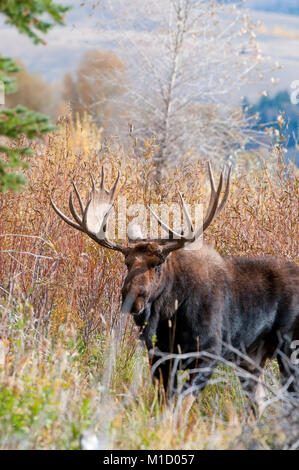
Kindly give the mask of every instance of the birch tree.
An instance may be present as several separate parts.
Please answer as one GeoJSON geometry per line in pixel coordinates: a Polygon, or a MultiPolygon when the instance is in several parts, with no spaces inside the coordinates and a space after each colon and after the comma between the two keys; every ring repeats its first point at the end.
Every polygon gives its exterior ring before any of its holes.
{"type": "Polygon", "coordinates": [[[129,2],[122,0],[103,0],[97,18],[100,27],[99,40],[101,46],[114,50],[127,67],[130,85],[124,97],[131,112],[131,123],[138,143],[149,137],[155,137],[158,149],[156,159],[158,170],[186,156],[222,160],[230,154],[235,153],[250,140],[255,140],[256,136],[251,129],[250,119],[246,117],[238,100],[244,87],[250,83],[264,77],[265,65],[255,37],[255,27],[244,10],[238,6],[210,0],[138,0],[138,2],[129,2]]]}

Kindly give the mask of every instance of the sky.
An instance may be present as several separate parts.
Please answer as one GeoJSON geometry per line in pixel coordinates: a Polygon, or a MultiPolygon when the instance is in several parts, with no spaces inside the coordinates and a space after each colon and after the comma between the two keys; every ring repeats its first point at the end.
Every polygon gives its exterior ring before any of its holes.
{"type": "MultiPolygon", "coordinates": [[[[46,36],[47,45],[34,46],[30,39],[18,33],[16,29],[4,24],[4,21],[0,19],[0,54],[21,59],[30,70],[41,73],[46,80],[53,82],[60,81],[65,73],[75,70],[85,50],[99,48],[103,43],[103,33],[97,24],[97,13],[101,3],[94,0],[76,0],[72,2],[65,0],[60,0],[60,3],[72,4],[73,8],[66,16],[66,28],[56,27],[46,36]]],[[[261,22],[257,38],[263,53],[273,58],[273,63],[278,62],[282,65],[282,70],[275,73],[275,78],[279,78],[279,83],[276,88],[269,86],[268,94],[272,95],[280,89],[290,90],[291,82],[299,79],[299,0],[287,0],[283,2],[275,0],[248,0],[247,5],[251,17],[257,22],[261,22]]],[[[246,91],[252,101],[257,100],[265,87],[263,83],[259,83],[246,91]]]]}

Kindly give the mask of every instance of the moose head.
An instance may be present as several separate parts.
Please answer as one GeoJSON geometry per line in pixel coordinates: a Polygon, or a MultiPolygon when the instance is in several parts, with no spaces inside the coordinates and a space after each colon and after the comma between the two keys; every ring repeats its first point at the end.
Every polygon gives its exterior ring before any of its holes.
{"type": "Polygon", "coordinates": [[[83,203],[76,185],[72,182],[75,194],[81,211],[80,216],[74,207],[72,191],[69,197],[69,208],[74,220],[70,219],[61,212],[50,198],[53,209],[70,226],[85,233],[97,243],[105,248],[121,252],[125,257],[124,261],[128,271],[122,290],[122,312],[134,314],[136,323],[142,322],[148,314],[147,307],[163,288],[162,276],[163,272],[162,266],[166,261],[170,254],[197,240],[208,227],[223,208],[228,198],[230,183],[231,167],[229,167],[224,195],[220,203],[219,202],[223,186],[224,176],[222,171],[216,190],[213,174],[210,163],[208,163],[208,170],[211,192],[207,213],[196,233],[181,193],[179,193],[181,207],[187,223],[187,230],[183,233],[179,233],[168,226],[160,219],[149,206],[149,210],[160,226],[168,235],[164,238],[151,239],[142,237],[140,229],[137,239],[129,238],[127,246],[120,245],[109,240],[107,234],[108,219],[114,204],[114,200],[120,177],[119,172],[111,191],[107,190],[104,185],[105,175],[104,167],[102,165],[100,186],[96,188],[94,179],[91,175],[92,186],[86,206],[83,203]]]}

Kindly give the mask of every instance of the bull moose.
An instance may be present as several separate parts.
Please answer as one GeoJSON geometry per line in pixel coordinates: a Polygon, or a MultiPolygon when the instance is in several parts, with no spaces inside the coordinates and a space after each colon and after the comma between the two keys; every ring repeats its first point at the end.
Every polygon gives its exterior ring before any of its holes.
{"type": "MultiPolygon", "coordinates": [[[[224,207],[229,194],[231,166],[228,171],[226,182],[222,171],[217,190],[211,168],[208,164],[211,193],[207,213],[200,228],[195,231],[181,193],[180,198],[181,207],[187,223],[187,231],[179,233],[169,227],[150,209],[158,223],[167,233],[167,237],[154,239],[145,238],[129,239],[126,247],[110,241],[107,236],[107,221],[113,205],[120,174],[110,192],[104,188],[104,166],[102,170],[100,185],[97,189],[91,176],[92,187],[87,204],[84,205],[75,184],[73,184],[81,214],[75,208],[71,191],[69,199],[69,208],[74,220],[68,218],[51,202],[53,209],[70,226],[85,233],[101,246],[122,253],[128,271],[122,289],[122,311],[133,315],[136,324],[142,328],[142,337],[149,352],[156,349],[160,353],[197,353],[196,357],[187,354],[188,358],[180,361],[179,368],[190,370],[189,381],[184,386],[201,391],[208,382],[215,367],[219,362],[216,358],[228,358],[257,380],[240,379],[246,393],[254,395],[267,358],[277,358],[283,383],[288,382],[290,392],[298,392],[298,369],[290,367],[291,345],[293,340],[299,339],[299,269],[294,262],[273,257],[251,258],[223,257],[214,249],[204,244],[197,250],[186,250],[186,246],[198,239],[224,207]],[[206,353],[201,358],[200,352],[206,353]],[[221,200],[223,186],[224,194],[221,200]]],[[[152,356],[153,365],[160,361],[154,373],[168,391],[171,373],[171,361],[162,361],[161,354],[152,356]]],[[[177,371],[174,372],[174,385],[175,389],[177,371]]]]}

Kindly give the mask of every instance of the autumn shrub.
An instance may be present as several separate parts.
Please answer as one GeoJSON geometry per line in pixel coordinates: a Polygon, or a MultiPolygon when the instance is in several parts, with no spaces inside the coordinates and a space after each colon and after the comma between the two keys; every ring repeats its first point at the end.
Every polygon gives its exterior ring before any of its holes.
{"type": "MultiPolygon", "coordinates": [[[[0,397],[3,407],[0,413],[0,439],[2,448],[79,448],[81,431],[90,427],[103,433],[103,446],[127,448],[245,448],[249,441],[233,440],[242,435],[245,404],[240,388],[235,379],[222,387],[210,386],[203,395],[201,409],[192,406],[178,417],[165,404],[151,385],[146,355],[138,343],[138,331],[131,318],[120,314],[121,288],[125,273],[122,255],[99,247],[85,235],[72,229],[57,217],[49,203],[49,195],[66,213],[72,179],[85,197],[90,186],[89,173],[99,182],[102,163],[107,167],[107,187],[111,186],[119,169],[121,173],[120,195],[126,197],[127,205],[177,202],[178,188],[191,206],[201,202],[208,204],[209,186],[204,162],[184,160],[175,168],[169,168],[161,181],[156,181],[154,164],[155,142],[145,141],[143,153],[137,152],[133,137],[129,135],[126,150],[115,140],[103,141],[101,134],[87,117],[74,123],[66,116],[60,120],[58,131],[31,145],[35,156],[25,173],[29,184],[22,193],[0,194],[0,336],[0,397]],[[217,425],[211,421],[215,415],[215,402],[218,407],[217,425]],[[101,413],[108,413],[104,426],[101,413]],[[172,433],[173,425],[180,432],[172,433]]],[[[276,147],[266,160],[255,163],[251,154],[245,154],[234,164],[230,196],[226,208],[205,234],[205,242],[213,244],[222,255],[249,256],[275,255],[296,261],[298,253],[298,169],[291,163],[287,164],[280,147],[276,147]]],[[[249,434],[251,440],[257,432],[262,447],[276,447],[285,434],[266,425],[249,434]]]]}

